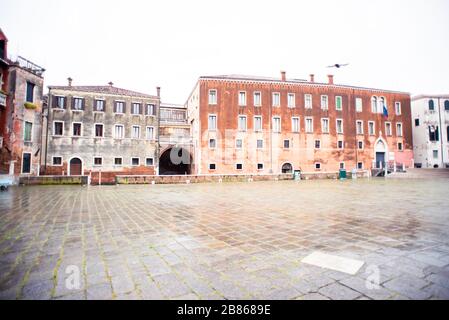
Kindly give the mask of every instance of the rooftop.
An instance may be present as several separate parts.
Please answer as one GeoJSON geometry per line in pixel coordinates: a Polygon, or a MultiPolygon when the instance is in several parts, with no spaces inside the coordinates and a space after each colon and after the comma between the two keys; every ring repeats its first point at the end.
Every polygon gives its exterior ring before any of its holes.
{"type": "Polygon", "coordinates": [[[117,95],[137,97],[148,98],[152,98],[157,99],[158,97],[156,96],[138,92],[125,89],[116,87],[110,85],[104,86],[73,86],[69,85],[67,86],[49,86],[49,89],[84,92],[93,93],[106,94],[117,95]]]}

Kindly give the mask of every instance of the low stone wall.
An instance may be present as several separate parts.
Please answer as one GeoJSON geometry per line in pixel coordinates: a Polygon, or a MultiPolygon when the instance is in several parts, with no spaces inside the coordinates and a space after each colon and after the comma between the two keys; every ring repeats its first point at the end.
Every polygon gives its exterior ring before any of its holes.
{"type": "Polygon", "coordinates": [[[87,185],[89,176],[31,176],[29,177],[19,177],[19,185],[87,185]]]}
{"type": "Polygon", "coordinates": [[[153,176],[116,175],[116,184],[177,184],[196,183],[219,182],[240,182],[263,181],[293,180],[293,174],[274,174],[272,175],[189,175],[153,176]]]}
{"type": "MultiPolygon", "coordinates": [[[[309,172],[311,173],[303,172],[305,173],[301,173],[301,179],[304,180],[308,180],[327,179],[339,179],[339,172],[309,172]]],[[[371,172],[368,170],[357,170],[355,178],[367,178],[371,177],[371,172]]],[[[353,175],[351,171],[347,171],[347,179],[352,179],[353,175]]]]}

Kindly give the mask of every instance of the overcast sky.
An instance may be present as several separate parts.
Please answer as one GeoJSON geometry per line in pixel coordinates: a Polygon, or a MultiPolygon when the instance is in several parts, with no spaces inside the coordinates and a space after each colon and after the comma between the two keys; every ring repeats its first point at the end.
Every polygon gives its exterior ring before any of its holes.
{"type": "Polygon", "coordinates": [[[0,26],[9,39],[9,55],[21,55],[46,68],[45,85],[66,85],[68,76],[73,77],[75,85],[104,85],[111,81],[118,87],[154,94],[156,86],[162,86],[162,101],[184,104],[199,75],[244,74],[278,77],[281,69],[287,71],[287,77],[305,79],[314,72],[318,81],[325,81],[328,73],[335,73],[335,83],[357,85],[419,93],[449,93],[449,0],[329,1],[233,0],[221,1],[204,1],[72,0],[0,0],[0,26]],[[351,63],[348,67],[338,70],[325,68],[334,63],[351,63]]]}

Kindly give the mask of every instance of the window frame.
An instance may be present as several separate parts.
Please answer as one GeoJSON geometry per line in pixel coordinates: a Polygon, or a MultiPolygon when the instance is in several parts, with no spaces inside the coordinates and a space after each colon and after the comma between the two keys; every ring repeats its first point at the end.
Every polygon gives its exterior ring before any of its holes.
{"type": "Polygon", "coordinates": [[[330,123],[329,118],[321,118],[321,133],[324,134],[330,134],[330,123]],[[327,121],[327,129],[325,132],[324,127],[324,122],[327,121]]]}
{"type": "Polygon", "coordinates": [[[63,157],[58,155],[53,155],[52,158],[52,166],[61,167],[63,166],[63,157]],[[55,164],[55,158],[59,158],[61,159],[61,163],[59,164],[55,164]]]}
{"type": "Polygon", "coordinates": [[[217,147],[217,139],[215,138],[209,138],[208,144],[208,148],[211,150],[215,150],[217,147]],[[212,146],[211,142],[214,141],[214,146],[212,146]]]}
{"type": "Polygon", "coordinates": [[[65,130],[64,125],[65,127],[65,121],[55,120],[53,122],[52,130],[53,128],[52,132],[52,136],[60,137],[64,136],[64,132],[65,130]],[[56,132],[55,128],[56,130],[56,123],[62,123],[62,127],[61,129],[62,133],[61,134],[57,134],[54,132],[56,132]]]}
{"type": "Polygon", "coordinates": [[[132,132],[131,130],[131,139],[136,140],[140,140],[141,138],[141,126],[139,125],[132,125],[131,128],[132,132]],[[134,129],[137,128],[138,128],[138,137],[135,137],[134,132],[135,134],[134,129]]]}
{"type": "Polygon", "coordinates": [[[311,94],[304,94],[304,105],[305,109],[313,109],[313,95],[311,94]],[[310,105],[309,103],[310,101],[310,105]]]}
{"type": "Polygon", "coordinates": [[[295,116],[291,117],[291,132],[294,133],[300,133],[300,128],[301,130],[300,123],[300,117],[298,116],[295,116]],[[294,130],[294,123],[295,119],[297,122],[297,128],[298,126],[297,130],[294,130]]]}
{"type": "Polygon", "coordinates": [[[385,122],[385,136],[391,136],[393,135],[392,124],[390,121],[386,121],[388,122],[385,122]],[[390,129],[389,131],[391,132],[388,132],[387,127],[388,125],[390,129]]]}
{"type": "Polygon", "coordinates": [[[92,161],[93,167],[102,167],[103,165],[103,157],[101,156],[93,156],[93,163],[92,161]],[[101,164],[96,164],[95,161],[97,159],[101,159],[101,164]]]}
{"type": "Polygon", "coordinates": [[[399,116],[400,115],[402,115],[402,106],[401,102],[397,102],[396,100],[395,105],[395,114],[399,116]]]}
{"type": "Polygon", "coordinates": [[[314,133],[314,124],[313,117],[306,117],[304,118],[305,120],[305,133],[309,134],[314,133]],[[311,127],[310,125],[310,130],[308,130],[308,128],[307,123],[309,119],[310,121],[311,127]]]}
{"type": "Polygon", "coordinates": [[[358,97],[356,98],[355,99],[356,113],[360,113],[363,112],[363,99],[359,97],[358,97]]]}
{"type": "Polygon", "coordinates": [[[146,126],[145,129],[145,140],[154,141],[155,139],[155,131],[154,126],[146,126]],[[148,136],[149,130],[147,129],[152,128],[152,136],[150,139],[148,136]]]}
{"type": "Polygon", "coordinates": [[[376,134],[376,125],[375,121],[368,121],[368,135],[371,136],[375,136],[376,134]],[[371,123],[372,125],[373,130],[372,132],[371,134],[370,127],[371,123]]]}
{"type": "Polygon", "coordinates": [[[217,114],[208,114],[208,131],[217,131],[218,127],[218,118],[217,114]],[[214,128],[211,129],[210,123],[211,125],[211,121],[210,120],[212,116],[215,120],[215,128],[214,128]]]}
{"type": "Polygon", "coordinates": [[[356,120],[356,135],[364,135],[364,125],[363,120],[356,120]],[[361,131],[357,130],[359,129],[359,123],[361,124],[360,129],[361,127],[361,131]]]}
{"type": "Polygon", "coordinates": [[[114,157],[114,159],[113,166],[116,167],[122,167],[123,165],[123,157],[114,157]],[[116,159],[121,159],[121,163],[120,164],[116,164],[116,159]]]}
{"type": "Polygon", "coordinates": [[[124,115],[126,112],[126,101],[120,100],[114,100],[114,114],[124,115]],[[122,108],[121,112],[118,112],[118,105],[120,104],[122,108]]]}
{"type": "Polygon", "coordinates": [[[320,105],[322,110],[329,110],[329,96],[327,95],[321,95],[320,98],[320,105]],[[324,102],[326,103],[323,103],[324,102]]]}
{"type": "Polygon", "coordinates": [[[263,130],[263,116],[261,115],[254,115],[253,118],[253,128],[254,132],[262,132],[263,130]],[[256,129],[256,118],[260,118],[260,129],[256,129]]]}
{"type": "Polygon", "coordinates": [[[152,157],[146,157],[145,160],[145,166],[148,167],[153,167],[155,166],[154,162],[154,158],[152,157]],[[152,164],[150,165],[148,164],[148,160],[151,159],[152,164]]]}
{"type": "Polygon", "coordinates": [[[314,142],[314,149],[317,150],[321,149],[321,139],[315,139],[314,142]],[[317,146],[318,144],[318,148],[317,146]]]}
{"type": "Polygon", "coordinates": [[[114,124],[114,129],[113,138],[116,139],[125,139],[126,135],[125,130],[125,126],[122,124],[114,124]],[[121,127],[122,129],[122,135],[121,137],[117,137],[116,135],[117,131],[116,129],[117,127],[121,127]]]}
{"type": "Polygon", "coordinates": [[[272,107],[276,107],[276,108],[281,106],[281,96],[280,92],[272,92],[272,107]],[[275,96],[279,97],[278,98],[278,99],[275,99],[275,96]],[[275,104],[276,100],[277,100],[277,104],[275,104]]]}
{"type": "Polygon", "coordinates": [[[71,131],[71,137],[83,137],[83,123],[78,121],[74,121],[72,122],[71,131]],[[75,135],[74,132],[74,126],[75,124],[79,124],[80,126],[80,135],[75,135]]]}
{"type": "Polygon", "coordinates": [[[24,121],[23,134],[23,142],[25,143],[29,143],[33,142],[33,132],[34,126],[33,122],[29,121],[24,121]],[[31,124],[30,135],[30,139],[28,140],[24,139],[26,138],[26,126],[27,124],[31,124]]]}
{"type": "Polygon", "coordinates": [[[296,97],[295,93],[287,93],[287,107],[290,108],[296,108],[296,97]],[[293,97],[293,103],[291,106],[290,102],[290,98],[293,97]]]}
{"type": "Polygon", "coordinates": [[[93,134],[94,138],[104,138],[105,136],[105,130],[104,123],[94,123],[94,130],[93,134]],[[97,136],[97,132],[96,128],[97,130],[97,125],[101,125],[102,127],[102,134],[101,136],[97,136]]]}
{"type": "Polygon", "coordinates": [[[256,107],[261,107],[262,105],[262,92],[260,91],[254,91],[253,94],[253,106],[256,107]],[[256,101],[256,97],[257,93],[259,96],[259,102],[257,105],[256,101]]]}
{"type": "Polygon", "coordinates": [[[338,111],[342,111],[343,109],[343,97],[338,95],[336,96],[335,97],[335,109],[338,111]],[[338,109],[338,101],[340,101],[340,106],[338,109]]]}
{"type": "Polygon", "coordinates": [[[106,100],[104,99],[94,98],[93,112],[102,113],[104,113],[106,108],[106,100]],[[101,102],[99,101],[103,102],[103,110],[98,110],[97,107],[97,102],[101,102]]]}
{"type": "Polygon", "coordinates": [[[238,94],[238,106],[241,107],[246,107],[247,105],[247,92],[245,91],[239,91],[238,94]],[[240,99],[243,97],[243,100],[240,99]]]}
{"type": "Polygon", "coordinates": [[[218,103],[218,90],[216,89],[209,89],[208,92],[208,105],[217,105],[218,103]],[[214,96],[214,101],[211,101],[211,93],[213,92],[215,93],[214,96]]]}
{"type": "Polygon", "coordinates": [[[402,122],[397,122],[396,125],[396,136],[399,137],[403,137],[403,126],[402,122]],[[399,129],[400,127],[400,131],[399,129]]]}
{"type": "Polygon", "coordinates": [[[140,157],[131,157],[131,166],[134,167],[139,167],[140,165],[140,157]],[[133,164],[133,160],[136,159],[138,160],[137,164],[133,164]]]}
{"type": "Polygon", "coordinates": [[[337,118],[336,121],[336,134],[339,135],[343,135],[344,133],[344,122],[342,118],[337,118]],[[339,132],[338,123],[341,122],[341,129],[339,132]]]}
{"type": "Polygon", "coordinates": [[[273,116],[272,119],[272,132],[275,133],[279,134],[282,133],[282,120],[280,116],[273,116]],[[279,126],[278,131],[275,131],[275,122],[276,124],[275,120],[279,120],[279,126]]]}
{"type": "Polygon", "coordinates": [[[247,132],[248,128],[247,115],[238,115],[238,123],[237,128],[239,132],[247,132]],[[240,121],[241,119],[245,119],[244,124],[245,122],[245,127],[243,130],[240,126],[240,121]]]}

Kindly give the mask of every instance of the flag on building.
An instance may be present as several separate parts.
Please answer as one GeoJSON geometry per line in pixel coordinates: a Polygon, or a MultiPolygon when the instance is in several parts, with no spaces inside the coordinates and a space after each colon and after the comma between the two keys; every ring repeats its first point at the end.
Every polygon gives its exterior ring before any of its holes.
{"type": "Polygon", "coordinates": [[[383,106],[383,116],[386,118],[388,118],[388,108],[386,102],[383,106]]]}

